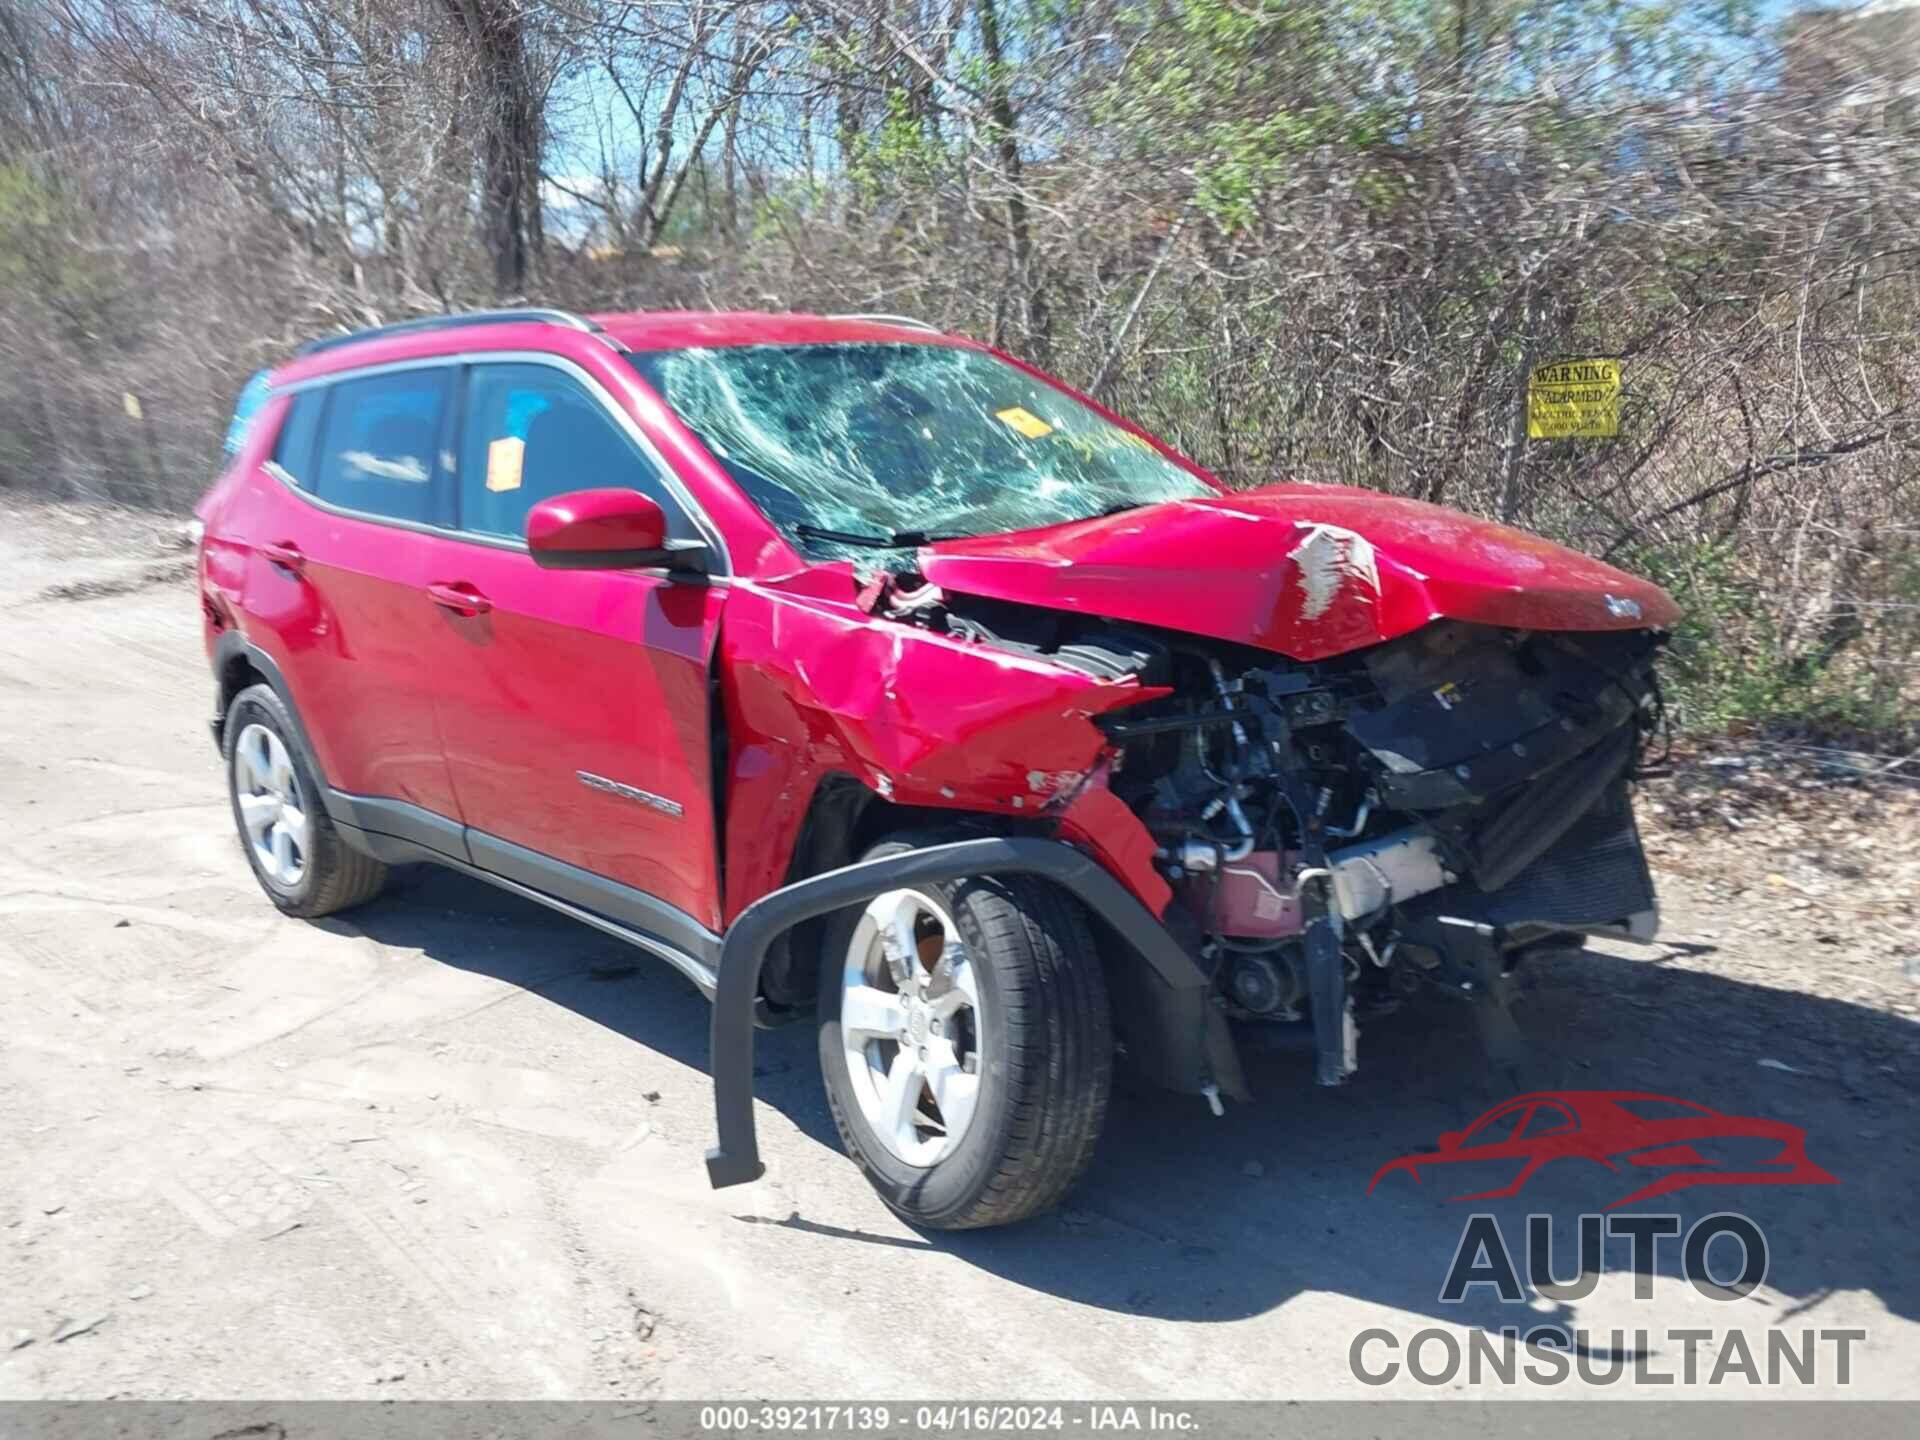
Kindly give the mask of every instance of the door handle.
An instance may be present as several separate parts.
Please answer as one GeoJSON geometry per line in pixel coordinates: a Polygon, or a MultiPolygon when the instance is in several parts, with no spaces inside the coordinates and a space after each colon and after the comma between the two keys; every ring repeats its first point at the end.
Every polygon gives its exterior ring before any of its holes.
{"type": "Polygon", "coordinates": [[[263,544],[260,551],[271,563],[294,575],[302,574],[307,559],[300,548],[291,541],[263,544]]]}
{"type": "Polygon", "coordinates": [[[467,582],[436,582],[427,585],[427,593],[434,603],[461,616],[471,617],[489,613],[493,607],[490,600],[467,582]]]}

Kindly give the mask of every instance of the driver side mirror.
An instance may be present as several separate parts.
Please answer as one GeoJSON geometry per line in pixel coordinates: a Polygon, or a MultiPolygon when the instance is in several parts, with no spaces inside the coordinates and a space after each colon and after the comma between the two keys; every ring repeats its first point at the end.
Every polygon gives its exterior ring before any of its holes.
{"type": "Polygon", "coordinates": [[[662,567],[679,572],[705,572],[707,548],[702,541],[667,538],[665,517],[658,503],[638,491],[622,488],[598,488],[570,492],[538,502],[527,512],[526,533],[529,552],[536,564],[551,569],[625,569],[662,567]]]}
{"type": "Polygon", "coordinates": [[[1457,1131],[1442,1132],[1438,1137],[1438,1146],[1441,1151],[1452,1151],[1458,1149],[1462,1139],[1462,1133],[1457,1131]]]}

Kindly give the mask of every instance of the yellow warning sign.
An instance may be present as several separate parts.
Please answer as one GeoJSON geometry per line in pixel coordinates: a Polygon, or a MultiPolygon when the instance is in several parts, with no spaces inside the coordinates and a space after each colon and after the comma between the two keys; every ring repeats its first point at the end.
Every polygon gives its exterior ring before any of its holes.
{"type": "Polygon", "coordinates": [[[1547,439],[1578,437],[1601,438],[1617,436],[1620,384],[1619,363],[1614,359],[1560,360],[1536,367],[1530,378],[1528,393],[1528,438],[1547,439]]]}
{"type": "Polygon", "coordinates": [[[1042,419],[1021,407],[1015,406],[995,412],[997,418],[1027,438],[1041,438],[1051,433],[1054,427],[1042,419]]]}
{"type": "Polygon", "coordinates": [[[492,441],[489,446],[485,486],[488,491],[503,492],[517,489],[521,487],[525,447],[524,441],[516,437],[509,436],[492,441]]]}

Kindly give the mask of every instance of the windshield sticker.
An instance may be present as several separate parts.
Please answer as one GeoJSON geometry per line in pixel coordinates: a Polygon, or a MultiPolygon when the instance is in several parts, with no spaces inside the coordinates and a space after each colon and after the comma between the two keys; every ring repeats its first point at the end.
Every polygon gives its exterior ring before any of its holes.
{"type": "Polygon", "coordinates": [[[519,438],[508,436],[492,441],[489,446],[485,486],[488,491],[497,492],[511,491],[521,487],[526,442],[519,438]]]}
{"type": "Polygon", "coordinates": [[[995,412],[998,419],[1027,438],[1034,439],[1045,437],[1053,432],[1054,427],[1022,407],[1014,406],[995,412]]]}

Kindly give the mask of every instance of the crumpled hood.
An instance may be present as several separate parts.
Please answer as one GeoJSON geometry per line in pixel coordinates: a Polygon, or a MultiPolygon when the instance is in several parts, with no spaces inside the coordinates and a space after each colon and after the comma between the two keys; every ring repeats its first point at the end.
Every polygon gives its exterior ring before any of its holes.
{"type": "Polygon", "coordinates": [[[1255,645],[1307,662],[1380,643],[1441,618],[1519,629],[1593,631],[1664,627],[1679,618],[1679,608],[1662,589],[1613,567],[1530,534],[1428,504],[1353,488],[1287,484],[1242,493],[1168,503],[1043,529],[941,542],[921,551],[918,566],[929,581],[951,592],[1104,616],[1255,645]]]}

